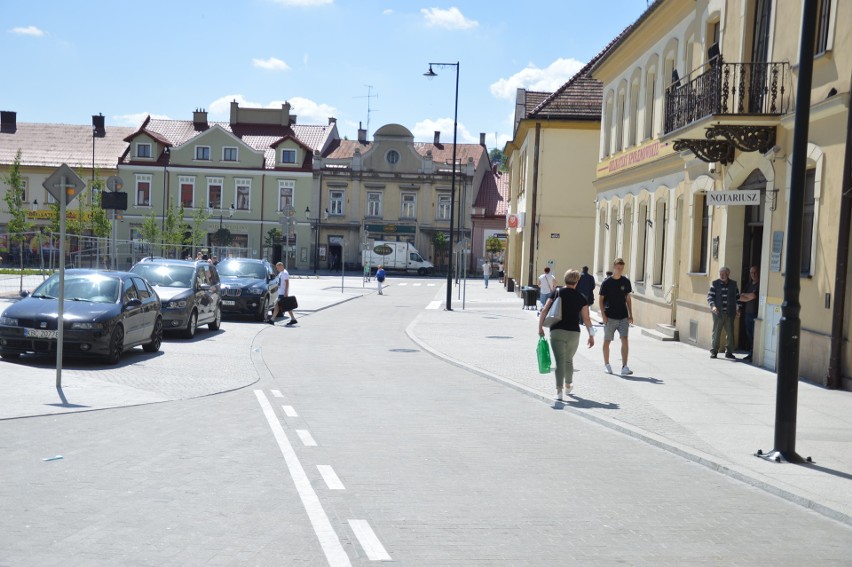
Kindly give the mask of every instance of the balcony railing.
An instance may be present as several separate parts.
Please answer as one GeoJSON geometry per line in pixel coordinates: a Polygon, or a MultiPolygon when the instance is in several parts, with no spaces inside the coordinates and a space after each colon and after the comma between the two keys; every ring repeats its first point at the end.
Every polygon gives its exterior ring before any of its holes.
{"type": "Polygon", "coordinates": [[[721,58],[706,65],[682,79],[673,83],[666,89],[665,102],[665,133],[670,133],[708,116],[715,115],[779,115],[785,112],[789,103],[789,64],[785,62],[751,63],[724,63],[721,58]]]}

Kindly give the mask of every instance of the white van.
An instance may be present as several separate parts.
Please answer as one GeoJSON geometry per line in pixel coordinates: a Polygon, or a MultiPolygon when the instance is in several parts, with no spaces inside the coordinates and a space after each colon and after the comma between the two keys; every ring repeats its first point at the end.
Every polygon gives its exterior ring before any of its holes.
{"type": "Polygon", "coordinates": [[[369,266],[370,270],[375,270],[378,265],[382,265],[385,270],[395,270],[411,272],[415,272],[420,275],[429,275],[433,270],[435,265],[423,259],[420,253],[414,246],[407,242],[383,241],[374,241],[372,249],[362,251],[362,262],[364,266],[369,266]]]}

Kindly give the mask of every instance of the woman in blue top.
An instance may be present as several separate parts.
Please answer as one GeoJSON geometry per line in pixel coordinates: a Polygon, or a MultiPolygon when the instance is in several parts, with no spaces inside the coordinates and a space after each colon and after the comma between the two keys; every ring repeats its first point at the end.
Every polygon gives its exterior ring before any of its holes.
{"type": "Polygon", "coordinates": [[[379,265],[376,273],[376,277],[378,288],[378,294],[383,295],[382,288],[383,290],[383,283],[385,280],[385,272],[382,265],[379,265]]]}
{"type": "Polygon", "coordinates": [[[579,345],[580,335],[579,322],[581,318],[588,331],[589,335],[587,343],[590,349],[594,344],[594,331],[589,314],[588,300],[576,289],[580,276],[579,271],[571,269],[565,273],[564,279],[566,286],[557,289],[547,301],[542,310],[540,315],[538,332],[540,336],[544,336],[544,321],[556,297],[561,298],[561,304],[562,316],[559,322],[550,327],[550,341],[556,364],[556,378],[557,400],[563,400],[563,385],[565,395],[570,394],[573,388],[573,357],[579,345]]]}

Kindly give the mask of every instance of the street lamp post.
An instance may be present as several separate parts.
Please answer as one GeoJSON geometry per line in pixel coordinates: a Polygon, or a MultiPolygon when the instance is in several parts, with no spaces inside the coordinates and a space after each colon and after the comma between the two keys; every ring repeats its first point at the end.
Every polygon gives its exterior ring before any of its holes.
{"type": "Polygon", "coordinates": [[[168,176],[167,169],[170,158],[170,147],[165,147],[163,151],[164,161],[163,168],[164,166],[163,193],[161,225],[161,250],[164,251],[165,239],[165,229],[166,203],[168,199],[168,176]]]}
{"type": "Polygon", "coordinates": [[[438,75],[433,70],[433,65],[440,68],[451,67],[455,67],[456,72],[455,93],[454,119],[453,140],[451,186],[451,202],[449,232],[449,246],[446,301],[446,311],[452,311],[451,303],[452,299],[453,267],[452,259],[454,236],[455,200],[455,192],[457,149],[457,131],[458,99],[460,62],[454,63],[429,63],[429,70],[423,75],[429,78],[433,78],[438,75]]]}
{"type": "MultiPolygon", "coordinates": [[[[305,210],[306,219],[310,222],[312,227],[315,232],[314,261],[313,263],[314,275],[317,275],[317,270],[319,258],[320,223],[323,217],[319,215],[316,217],[310,217],[310,207],[308,206],[305,210]]],[[[329,211],[325,210],[325,215],[327,215],[329,211]]]]}
{"type": "MultiPolygon", "coordinates": [[[[218,217],[219,217],[219,228],[216,234],[217,238],[217,242],[220,248],[219,255],[222,256],[221,248],[224,247],[222,240],[223,236],[223,222],[224,214],[223,210],[220,205],[218,217]]],[[[235,212],[235,204],[230,204],[228,218],[231,219],[235,212]]],[[[209,210],[211,214],[216,209],[210,208],[209,210]]]]}

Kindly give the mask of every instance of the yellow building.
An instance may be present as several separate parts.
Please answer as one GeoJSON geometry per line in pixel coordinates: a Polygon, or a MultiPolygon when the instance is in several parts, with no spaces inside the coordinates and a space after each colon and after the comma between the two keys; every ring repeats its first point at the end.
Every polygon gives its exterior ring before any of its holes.
{"type": "Polygon", "coordinates": [[[561,276],[567,269],[593,265],[595,197],[593,185],[596,157],[600,133],[601,84],[588,75],[589,64],[554,93],[533,92],[519,89],[516,98],[514,138],[505,145],[506,163],[509,173],[509,208],[507,216],[508,239],[505,268],[506,278],[519,286],[537,285],[537,277],[548,265],[561,282],[561,276]]]}
{"type": "MultiPolygon", "coordinates": [[[[628,275],[634,283],[634,318],[641,327],[668,326],[677,330],[682,341],[709,348],[712,323],[706,296],[721,267],[728,266],[742,291],[748,281],[749,267],[758,266],[761,276],[753,352],[755,363],[774,370],[777,359],[777,330],[782,304],[793,132],[803,3],[799,1],[743,0],[658,0],[622,35],[591,71],[603,84],[602,132],[595,187],[598,195],[594,266],[599,278],[617,256],[625,257],[628,275]]],[[[849,308],[834,314],[835,300],[848,296],[848,288],[834,289],[838,267],[848,270],[848,247],[838,252],[843,163],[848,141],[842,127],[848,115],[852,54],[849,35],[844,33],[852,23],[852,5],[834,0],[820,0],[812,86],[801,271],[801,376],[823,384],[828,380],[833,315],[843,320],[842,374],[850,375],[849,308]]],[[[742,321],[738,325],[738,347],[748,349],[742,321]]]]}

